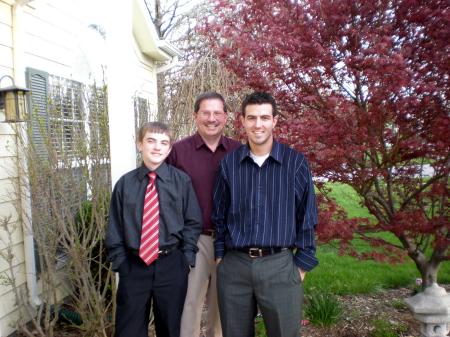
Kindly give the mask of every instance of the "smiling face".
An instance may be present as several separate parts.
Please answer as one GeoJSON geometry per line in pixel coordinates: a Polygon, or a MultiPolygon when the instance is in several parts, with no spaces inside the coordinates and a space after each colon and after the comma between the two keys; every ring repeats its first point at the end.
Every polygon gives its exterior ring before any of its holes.
{"type": "Polygon", "coordinates": [[[224,110],[223,102],[219,99],[205,99],[200,103],[198,112],[194,113],[194,117],[200,136],[206,141],[213,141],[217,140],[221,137],[227,118],[227,114],[224,110]]]}
{"type": "Polygon", "coordinates": [[[241,121],[246,131],[249,141],[250,148],[252,153],[257,156],[262,156],[270,153],[273,143],[273,130],[278,119],[273,117],[272,108],[272,104],[252,104],[245,107],[245,117],[241,116],[241,121]]]}
{"type": "Polygon", "coordinates": [[[154,133],[147,132],[144,136],[142,141],[138,141],[138,149],[142,152],[143,156],[143,160],[148,169],[152,171],[156,170],[169,154],[171,150],[171,145],[169,136],[164,134],[154,133]]]}

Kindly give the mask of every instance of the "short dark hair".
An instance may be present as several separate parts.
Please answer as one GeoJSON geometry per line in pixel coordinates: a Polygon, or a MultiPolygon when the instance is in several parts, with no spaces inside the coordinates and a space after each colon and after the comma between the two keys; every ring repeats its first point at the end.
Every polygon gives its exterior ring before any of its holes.
{"type": "Polygon", "coordinates": [[[142,143],[147,132],[161,134],[163,134],[169,137],[170,141],[170,147],[172,144],[172,140],[173,136],[172,131],[169,125],[166,124],[161,122],[147,122],[142,125],[139,130],[139,142],[141,142],[142,143]]]}
{"type": "Polygon", "coordinates": [[[242,116],[245,118],[245,109],[247,105],[254,105],[271,104],[272,106],[272,114],[274,119],[277,113],[277,108],[275,99],[268,93],[264,92],[256,92],[247,96],[244,100],[241,107],[242,116]]]}
{"type": "Polygon", "coordinates": [[[227,106],[225,101],[223,97],[219,93],[215,92],[206,92],[204,93],[203,93],[198,96],[196,101],[194,105],[194,112],[197,113],[198,113],[200,106],[200,105],[203,100],[212,99],[218,99],[222,101],[223,105],[223,110],[226,114],[227,110],[227,106]]]}

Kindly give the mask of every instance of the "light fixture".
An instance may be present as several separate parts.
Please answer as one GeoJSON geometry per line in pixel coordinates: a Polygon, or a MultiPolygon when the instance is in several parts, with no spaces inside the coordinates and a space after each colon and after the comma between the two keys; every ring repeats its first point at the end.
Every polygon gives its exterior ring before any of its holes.
{"type": "Polygon", "coordinates": [[[0,109],[5,109],[6,122],[23,122],[27,113],[27,105],[26,94],[31,90],[26,88],[20,87],[15,85],[12,77],[7,75],[0,78],[0,109]],[[10,78],[12,82],[12,86],[1,88],[1,84],[2,80],[7,77],[10,78]]]}

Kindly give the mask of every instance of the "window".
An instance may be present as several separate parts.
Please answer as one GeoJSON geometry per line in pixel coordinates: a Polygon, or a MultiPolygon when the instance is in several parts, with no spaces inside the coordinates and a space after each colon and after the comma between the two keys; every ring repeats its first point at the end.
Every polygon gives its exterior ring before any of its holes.
{"type": "MultiPolygon", "coordinates": [[[[65,255],[62,248],[68,239],[66,228],[72,228],[71,234],[76,236],[77,230],[73,229],[76,216],[85,201],[93,198],[100,188],[110,187],[109,142],[106,87],[87,86],[79,82],[49,74],[32,68],[27,68],[28,85],[31,90],[29,144],[34,149],[27,158],[30,177],[30,190],[32,209],[32,220],[35,235],[40,235],[41,241],[46,243],[45,247],[56,247],[55,260],[63,261],[65,255]]],[[[43,271],[39,262],[39,254],[35,254],[37,272],[43,271]]]]}
{"type": "Polygon", "coordinates": [[[58,156],[61,157],[63,153],[73,158],[76,147],[73,140],[82,137],[84,127],[84,123],[81,112],[83,103],[82,94],[82,83],[49,74],[49,97],[50,109],[49,120],[51,139],[54,147],[57,151],[58,156]],[[76,138],[74,133],[77,133],[76,138]]]}

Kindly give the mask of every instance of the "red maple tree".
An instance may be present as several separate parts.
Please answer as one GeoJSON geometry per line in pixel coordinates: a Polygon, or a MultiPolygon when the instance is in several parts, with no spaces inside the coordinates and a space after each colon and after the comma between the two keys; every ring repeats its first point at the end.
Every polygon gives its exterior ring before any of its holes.
{"type": "Polygon", "coordinates": [[[450,259],[449,165],[450,157],[450,2],[445,0],[241,0],[237,3],[218,0],[216,18],[203,22],[202,31],[211,39],[214,50],[227,68],[239,77],[240,81],[235,90],[248,88],[271,92],[276,99],[281,110],[276,138],[303,153],[309,161],[318,188],[319,216],[318,241],[336,244],[344,252],[356,257],[394,263],[402,262],[405,253],[414,261],[422,276],[424,288],[436,280],[442,262],[450,259]],[[372,217],[349,219],[345,211],[329,195],[325,181],[338,182],[351,186],[360,197],[362,207],[366,207],[372,217]],[[353,238],[362,238],[374,248],[369,252],[360,254],[351,247],[353,238]],[[387,242],[375,234],[388,231],[400,239],[395,242],[387,242]],[[432,250],[431,256],[424,255],[427,248],[432,250]]]}

